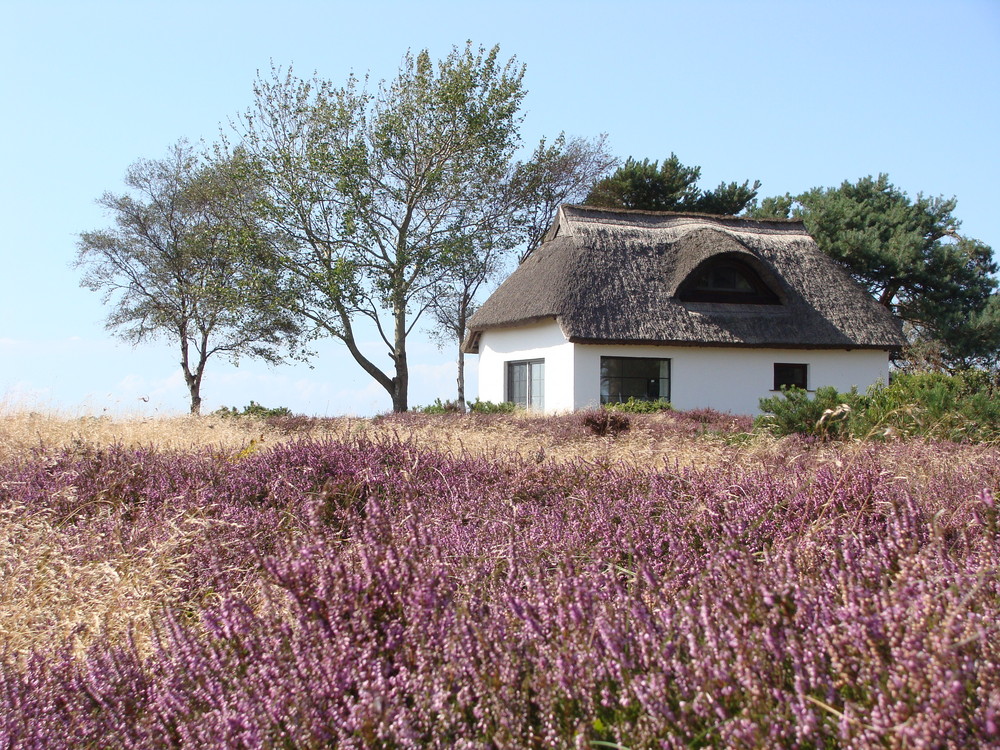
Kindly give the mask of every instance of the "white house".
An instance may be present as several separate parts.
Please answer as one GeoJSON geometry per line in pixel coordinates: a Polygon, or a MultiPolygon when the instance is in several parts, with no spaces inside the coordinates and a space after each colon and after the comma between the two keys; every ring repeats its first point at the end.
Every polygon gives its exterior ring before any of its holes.
{"type": "Polygon", "coordinates": [[[749,415],[758,412],[758,400],[792,384],[810,390],[829,385],[842,391],[888,380],[889,356],[905,342],[893,316],[852,280],[844,268],[821,252],[800,221],[754,221],[741,218],[604,209],[563,205],[543,244],[528,256],[470,320],[464,351],[479,354],[479,399],[497,402],[508,401],[550,413],[580,409],[629,398],[670,400],[677,409],[705,407],[749,415]]]}

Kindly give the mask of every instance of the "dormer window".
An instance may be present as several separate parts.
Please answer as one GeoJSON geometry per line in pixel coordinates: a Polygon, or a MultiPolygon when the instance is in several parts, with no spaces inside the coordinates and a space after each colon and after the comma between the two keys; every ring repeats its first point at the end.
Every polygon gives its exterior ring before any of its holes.
{"type": "Polygon", "coordinates": [[[723,256],[710,259],[695,269],[681,285],[676,296],[683,301],[743,304],[776,305],[781,301],[748,263],[736,258],[723,256]]]}

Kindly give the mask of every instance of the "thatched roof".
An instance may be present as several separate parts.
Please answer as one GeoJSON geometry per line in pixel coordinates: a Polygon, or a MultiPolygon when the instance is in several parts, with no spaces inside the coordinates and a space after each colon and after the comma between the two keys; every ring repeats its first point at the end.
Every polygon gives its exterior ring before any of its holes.
{"type": "Polygon", "coordinates": [[[482,331],[519,326],[546,319],[556,319],[570,342],[800,348],[862,348],[896,350],[904,343],[899,327],[889,312],[852,280],[844,268],[821,252],[800,221],[782,220],[756,221],[731,217],[605,209],[563,205],[543,244],[526,258],[471,319],[464,349],[475,354],[482,331]],[[683,301],[677,297],[679,287],[702,261],[721,254],[744,261],[778,297],[780,304],[731,304],[683,301]]]}

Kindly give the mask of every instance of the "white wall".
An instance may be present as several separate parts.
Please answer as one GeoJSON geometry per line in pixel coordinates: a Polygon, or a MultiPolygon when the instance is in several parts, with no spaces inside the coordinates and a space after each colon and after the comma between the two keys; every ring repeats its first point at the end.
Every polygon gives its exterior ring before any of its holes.
{"type": "Polygon", "coordinates": [[[553,413],[596,407],[600,401],[600,357],[605,356],[667,358],[671,359],[671,403],[679,410],[707,407],[739,414],[758,414],[760,398],[773,395],[774,363],[807,364],[809,390],[828,385],[845,392],[856,386],[861,393],[876,381],[888,382],[888,354],[875,350],[750,349],[746,348],[641,346],[570,344],[557,323],[552,320],[516,328],[484,331],[480,340],[478,396],[481,400],[499,402],[506,400],[506,362],[542,359],[545,363],[544,412],[553,413]]]}
{"type": "Polygon", "coordinates": [[[574,407],[573,393],[574,367],[573,345],[568,342],[555,319],[512,329],[488,330],[482,333],[479,345],[479,385],[478,397],[484,401],[501,402],[506,400],[505,382],[507,362],[513,361],[542,359],[545,363],[544,382],[544,409],[547,413],[571,411],[574,407]]]}
{"type": "Polygon", "coordinates": [[[808,368],[808,386],[810,390],[831,385],[844,392],[855,386],[862,392],[877,380],[888,381],[888,356],[886,352],[867,350],[770,350],[704,347],[573,345],[575,396],[573,406],[577,409],[594,407],[600,402],[600,356],[671,358],[671,403],[679,410],[707,407],[739,414],[758,414],[759,398],[773,395],[773,364],[778,363],[806,364],[808,368]]]}

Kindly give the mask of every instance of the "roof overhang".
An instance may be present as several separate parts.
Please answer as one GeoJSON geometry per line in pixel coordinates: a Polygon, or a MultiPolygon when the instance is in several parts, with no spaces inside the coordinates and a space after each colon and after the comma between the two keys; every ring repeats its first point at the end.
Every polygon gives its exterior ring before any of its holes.
{"type": "Polygon", "coordinates": [[[482,333],[482,330],[477,330],[475,331],[469,331],[462,343],[461,348],[461,352],[469,354],[479,354],[479,345],[482,333]]]}
{"type": "Polygon", "coordinates": [[[651,346],[698,348],[774,349],[782,349],[844,351],[861,350],[884,351],[890,354],[900,352],[900,347],[885,345],[864,345],[852,343],[818,344],[812,343],[774,342],[713,342],[697,340],[633,339],[601,339],[570,336],[567,341],[575,344],[588,345],[651,346]]]}
{"type": "Polygon", "coordinates": [[[479,346],[483,333],[492,330],[504,330],[521,328],[546,321],[559,321],[558,316],[548,315],[528,317],[501,324],[481,326],[468,329],[467,334],[462,344],[461,348],[464,353],[479,354],[479,346]]]}

